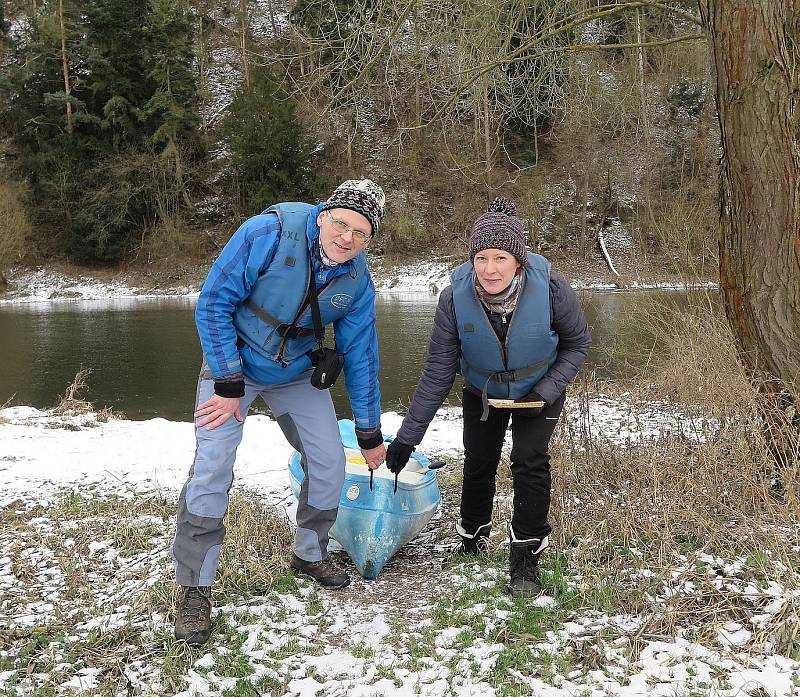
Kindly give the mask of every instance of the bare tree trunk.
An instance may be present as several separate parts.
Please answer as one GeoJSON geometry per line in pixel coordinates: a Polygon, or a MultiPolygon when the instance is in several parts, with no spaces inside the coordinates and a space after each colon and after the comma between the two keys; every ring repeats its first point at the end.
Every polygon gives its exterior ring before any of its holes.
{"type": "Polygon", "coordinates": [[[480,153],[481,129],[480,125],[481,123],[481,114],[482,108],[480,104],[476,102],[474,112],[473,111],[474,119],[473,140],[475,151],[475,156],[476,160],[481,157],[480,153]]]}
{"type": "Polygon", "coordinates": [[[641,9],[637,7],[635,15],[636,39],[636,43],[640,44],[637,49],[636,58],[636,69],[640,103],[640,117],[643,124],[646,124],[646,104],[644,80],[645,58],[644,49],[641,45],[644,41],[642,28],[641,9]]]}
{"type": "Polygon", "coordinates": [[[62,66],[65,92],[67,96],[66,109],[67,131],[71,136],[73,132],[73,117],[72,104],[70,100],[71,91],[66,41],[64,14],[64,0],[59,0],[59,13],[61,40],[62,58],[62,66]]]}
{"type": "Polygon", "coordinates": [[[273,2],[273,0],[268,0],[268,9],[270,21],[272,32],[272,39],[276,38],[278,33],[273,2]]]}
{"type": "Polygon", "coordinates": [[[240,0],[240,18],[241,38],[240,45],[242,61],[242,71],[244,83],[247,88],[251,87],[251,80],[249,68],[249,64],[247,54],[247,41],[249,21],[248,19],[247,0],[240,0]]]}
{"type": "Polygon", "coordinates": [[[795,3],[769,0],[708,0],[702,10],[711,38],[717,74],[717,101],[723,151],[721,181],[720,248],[720,280],[726,311],[736,337],[744,364],[751,369],[764,394],[767,434],[777,463],[786,465],[795,457],[800,420],[798,413],[800,386],[800,143],[798,139],[800,116],[800,18],[795,3]]]}
{"type": "Polygon", "coordinates": [[[582,192],[581,211],[581,232],[580,253],[581,259],[585,261],[588,256],[588,237],[587,233],[588,213],[588,194],[589,182],[588,167],[584,171],[582,192]]]}
{"type": "Polygon", "coordinates": [[[484,143],[486,170],[487,174],[491,169],[491,144],[490,131],[489,108],[488,83],[484,84],[483,99],[483,110],[484,132],[484,143]]]}

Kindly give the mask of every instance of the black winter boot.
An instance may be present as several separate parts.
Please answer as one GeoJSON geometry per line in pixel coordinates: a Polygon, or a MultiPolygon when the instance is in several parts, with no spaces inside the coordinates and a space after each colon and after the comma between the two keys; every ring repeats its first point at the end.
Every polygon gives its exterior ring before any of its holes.
{"type": "Polygon", "coordinates": [[[209,639],[211,632],[211,587],[183,587],[178,601],[174,633],[176,639],[185,641],[191,646],[199,646],[203,644],[209,639]]]}
{"type": "Polygon", "coordinates": [[[290,567],[296,575],[300,575],[308,577],[317,582],[325,588],[332,589],[336,589],[345,587],[349,584],[351,579],[347,573],[339,568],[328,558],[314,562],[303,560],[293,553],[290,567]]]}
{"type": "Polygon", "coordinates": [[[538,596],[542,591],[539,577],[538,564],[540,554],[548,545],[548,538],[535,538],[523,540],[517,540],[509,527],[510,541],[510,581],[508,587],[509,593],[515,597],[531,597],[538,596]]]}
{"type": "Polygon", "coordinates": [[[488,554],[488,543],[491,530],[491,523],[484,524],[477,529],[475,533],[470,534],[463,528],[461,519],[456,526],[456,530],[460,538],[459,543],[453,551],[453,555],[478,556],[488,554]]]}

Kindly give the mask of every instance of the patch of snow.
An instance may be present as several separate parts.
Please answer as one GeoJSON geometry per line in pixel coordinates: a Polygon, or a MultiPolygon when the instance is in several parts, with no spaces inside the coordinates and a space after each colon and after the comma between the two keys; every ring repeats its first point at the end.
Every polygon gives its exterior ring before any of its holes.
{"type": "Polygon", "coordinates": [[[84,668],[78,671],[78,674],[68,681],[64,682],[61,687],[79,692],[95,689],[98,685],[97,676],[102,672],[102,668],[84,668]]]}

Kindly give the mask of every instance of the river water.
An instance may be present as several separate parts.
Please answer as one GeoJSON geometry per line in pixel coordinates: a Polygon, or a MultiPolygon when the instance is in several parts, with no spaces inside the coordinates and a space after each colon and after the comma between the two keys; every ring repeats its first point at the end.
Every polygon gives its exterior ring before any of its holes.
{"type": "MultiPolygon", "coordinates": [[[[175,420],[190,420],[201,357],[193,320],[194,298],[174,298],[67,301],[1,305],[0,315],[0,404],[28,405],[40,408],[53,407],[81,367],[90,370],[85,397],[98,407],[108,406],[134,420],[159,416],[175,420]]],[[[589,291],[578,293],[591,328],[594,344],[586,365],[603,378],[616,379],[644,363],[653,348],[653,337],[645,317],[662,311],[665,306],[686,304],[685,292],[641,291],[589,291]]],[[[408,404],[423,364],[436,303],[435,296],[422,294],[382,295],[378,299],[381,375],[384,410],[399,409],[408,404]]],[[[351,413],[341,384],[333,389],[339,417],[349,417],[351,413]]],[[[254,411],[265,411],[261,402],[254,411]]]]}

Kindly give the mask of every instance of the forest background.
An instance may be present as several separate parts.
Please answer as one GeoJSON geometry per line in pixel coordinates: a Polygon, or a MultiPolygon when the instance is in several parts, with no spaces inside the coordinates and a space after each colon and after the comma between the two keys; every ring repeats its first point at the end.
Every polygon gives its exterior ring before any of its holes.
{"type": "Polygon", "coordinates": [[[389,214],[372,250],[396,259],[460,252],[472,222],[495,194],[513,197],[528,224],[530,244],[572,275],[597,277],[598,270],[622,284],[630,276],[717,277],[719,127],[713,99],[714,69],[696,2],[595,2],[589,0],[488,0],[486,3],[418,0],[11,0],[0,6],[0,267],[65,262],[96,267],[166,269],[176,279],[205,267],[243,219],[278,201],[323,199],[337,182],[349,177],[371,176],[387,189],[389,214]],[[599,241],[612,256],[625,255],[621,278],[607,265],[599,241]]]}

